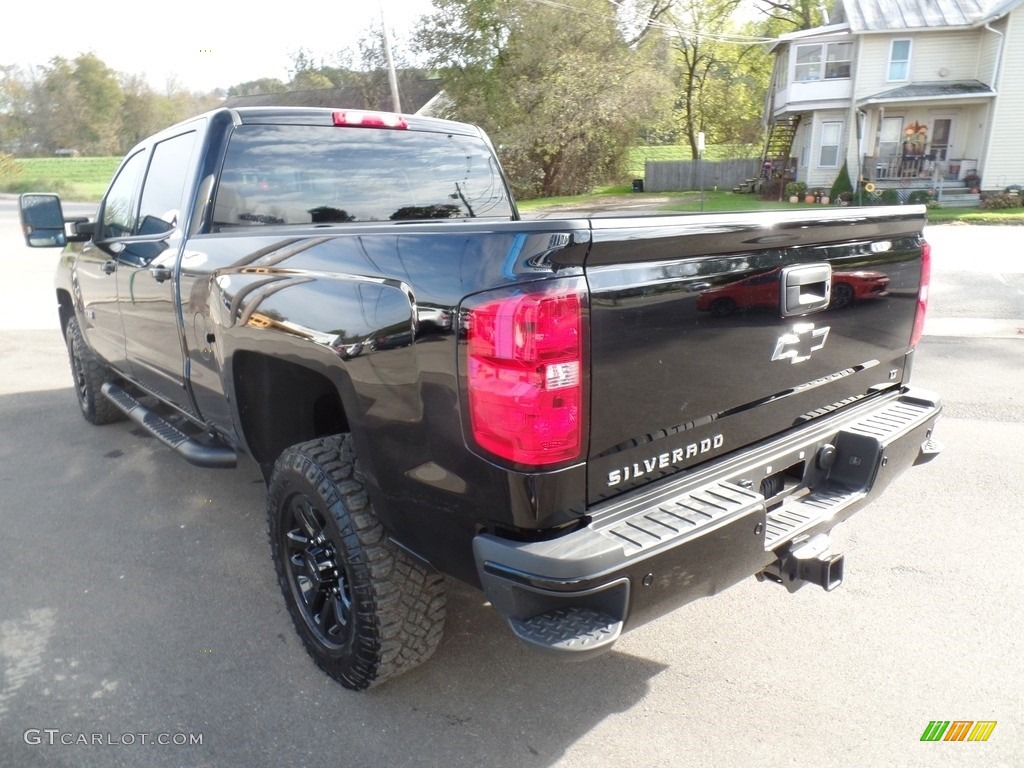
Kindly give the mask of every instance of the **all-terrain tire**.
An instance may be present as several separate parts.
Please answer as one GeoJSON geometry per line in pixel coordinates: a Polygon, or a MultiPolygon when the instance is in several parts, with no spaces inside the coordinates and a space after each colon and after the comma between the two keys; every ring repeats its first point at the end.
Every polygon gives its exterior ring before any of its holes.
{"type": "Polygon", "coordinates": [[[110,371],[94,354],[85,343],[77,319],[73,317],[68,322],[65,331],[65,337],[73,379],[75,392],[81,411],[85,419],[95,425],[108,424],[125,418],[123,413],[101,393],[101,388],[103,384],[114,379],[110,371]]]}
{"type": "Polygon", "coordinates": [[[361,690],[381,683],[422,663],[434,653],[442,636],[446,602],[443,577],[414,560],[390,541],[372,509],[348,434],[301,443],[285,450],[275,464],[268,490],[268,531],[278,580],[290,614],[303,643],[317,664],[348,689],[361,690]]]}

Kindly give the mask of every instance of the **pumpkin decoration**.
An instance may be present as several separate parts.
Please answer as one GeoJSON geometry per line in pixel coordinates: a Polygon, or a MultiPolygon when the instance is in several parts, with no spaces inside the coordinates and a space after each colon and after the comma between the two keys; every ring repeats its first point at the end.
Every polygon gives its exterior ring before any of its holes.
{"type": "Polygon", "coordinates": [[[915,121],[907,126],[904,131],[904,150],[906,154],[922,154],[924,147],[927,142],[927,125],[915,121]]]}

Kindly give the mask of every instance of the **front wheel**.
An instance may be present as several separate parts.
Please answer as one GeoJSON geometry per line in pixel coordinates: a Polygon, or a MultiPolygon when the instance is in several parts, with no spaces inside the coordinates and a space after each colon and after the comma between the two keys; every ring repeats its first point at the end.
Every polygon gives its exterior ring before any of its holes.
{"type": "Polygon", "coordinates": [[[99,425],[115,422],[124,418],[124,414],[101,393],[102,385],[113,378],[109,370],[94,354],[84,341],[77,319],[73,317],[68,320],[65,331],[65,337],[76,396],[84,418],[92,424],[99,425]]]}
{"type": "Polygon", "coordinates": [[[269,538],[278,578],[291,617],[308,652],[319,666],[348,689],[362,690],[410,669],[432,656],[441,638],[445,613],[444,578],[416,562],[392,543],[377,520],[362,482],[349,435],[314,440],[287,448],[275,464],[268,491],[269,538]]]}

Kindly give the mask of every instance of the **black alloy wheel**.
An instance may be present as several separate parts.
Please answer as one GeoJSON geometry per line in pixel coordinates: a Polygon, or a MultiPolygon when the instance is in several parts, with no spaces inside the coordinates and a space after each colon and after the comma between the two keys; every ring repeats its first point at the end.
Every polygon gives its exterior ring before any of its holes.
{"type": "Polygon", "coordinates": [[[94,354],[85,342],[77,319],[73,317],[68,320],[65,330],[65,337],[76,397],[83,416],[90,423],[100,425],[118,421],[125,418],[123,413],[101,393],[102,384],[115,379],[110,371],[94,354]]]}
{"type": "Polygon", "coordinates": [[[326,648],[342,648],[350,641],[352,624],[351,618],[353,602],[348,578],[343,566],[339,563],[337,550],[328,537],[322,517],[306,494],[297,492],[289,501],[280,534],[284,538],[280,544],[282,551],[288,553],[285,564],[293,597],[309,629],[326,648]]]}
{"type": "Polygon", "coordinates": [[[360,691],[409,670],[431,657],[440,641],[445,617],[444,577],[411,558],[392,542],[374,514],[348,434],[317,439],[290,447],[277,459],[268,490],[268,522],[270,543],[279,583],[291,618],[306,649],[320,667],[347,688],[360,691]]]}

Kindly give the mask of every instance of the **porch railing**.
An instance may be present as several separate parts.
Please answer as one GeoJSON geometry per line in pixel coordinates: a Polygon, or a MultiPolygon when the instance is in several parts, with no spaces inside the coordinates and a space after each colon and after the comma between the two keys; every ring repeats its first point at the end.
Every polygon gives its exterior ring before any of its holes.
{"type": "Polygon", "coordinates": [[[944,175],[947,171],[945,162],[936,160],[928,155],[899,155],[890,157],[864,156],[862,174],[865,179],[872,182],[878,181],[908,179],[927,179],[934,178],[936,173],[944,175]]]}

